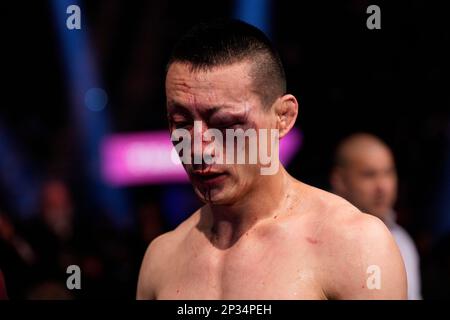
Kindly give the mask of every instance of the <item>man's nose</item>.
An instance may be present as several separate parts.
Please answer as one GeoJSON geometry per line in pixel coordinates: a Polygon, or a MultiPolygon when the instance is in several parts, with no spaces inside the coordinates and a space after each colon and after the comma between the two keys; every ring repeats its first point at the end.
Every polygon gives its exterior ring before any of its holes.
{"type": "Polygon", "coordinates": [[[194,121],[193,133],[191,150],[192,162],[194,164],[200,165],[204,165],[204,161],[203,156],[205,152],[206,147],[210,142],[205,139],[205,133],[208,129],[207,125],[202,121],[194,121]]]}
{"type": "Polygon", "coordinates": [[[382,175],[380,176],[379,176],[376,182],[376,188],[378,193],[380,193],[384,194],[388,192],[390,188],[391,182],[392,184],[391,178],[383,175],[382,175]]]}

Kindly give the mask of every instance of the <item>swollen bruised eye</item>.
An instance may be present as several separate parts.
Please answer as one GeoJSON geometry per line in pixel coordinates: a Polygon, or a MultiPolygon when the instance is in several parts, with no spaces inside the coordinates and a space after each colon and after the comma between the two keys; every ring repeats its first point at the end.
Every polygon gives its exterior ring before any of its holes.
{"type": "Polygon", "coordinates": [[[172,122],[173,127],[176,129],[190,129],[192,127],[192,123],[190,122],[185,121],[181,122],[172,122]]]}
{"type": "Polygon", "coordinates": [[[211,128],[222,129],[234,129],[241,128],[244,124],[244,122],[240,121],[230,121],[226,122],[214,122],[210,123],[211,128]]]}
{"type": "Polygon", "coordinates": [[[220,130],[231,129],[237,129],[241,127],[241,124],[237,123],[235,123],[233,124],[220,125],[214,127],[220,130]]]}

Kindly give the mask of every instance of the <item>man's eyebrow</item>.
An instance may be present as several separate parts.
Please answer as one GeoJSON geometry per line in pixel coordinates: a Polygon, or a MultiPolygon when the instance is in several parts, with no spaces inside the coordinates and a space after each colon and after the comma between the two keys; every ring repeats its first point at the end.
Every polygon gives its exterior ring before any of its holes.
{"type": "Polygon", "coordinates": [[[180,113],[184,115],[190,115],[191,113],[188,108],[177,102],[176,102],[173,101],[168,103],[168,115],[175,113],[180,113]]]}
{"type": "MultiPolygon", "coordinates": [[[[186,115],[190,115],[192,114],[190,110],[185,106],[175,101],[171,101],[169,102],[168,103],[168,114],[177,113],[178,113],[186,115]]],[[[225,105],[219,105],[206,107],[205,109],[200,112],[208,117],[210,117],[215,114],[222,110],[229,110],[235,108],[231,105],[223,104],[225,105]]]]}
{"type": "Polygon", "coordinates": [[[223,104],[219,105],[216,105],[207,107],[203,112],[209,116],[211,116],[218,113],[222,113],[230,114],[239,113],[239,110],[236,110],[237,107],[231,104],[223,104]]]}

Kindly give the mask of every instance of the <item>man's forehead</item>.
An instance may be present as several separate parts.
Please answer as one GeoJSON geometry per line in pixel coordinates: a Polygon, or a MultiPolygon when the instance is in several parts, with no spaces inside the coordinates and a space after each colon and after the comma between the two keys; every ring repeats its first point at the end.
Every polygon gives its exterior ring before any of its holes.
{"type": "Polygon", "coordinates": [[[383,169],[395,167],[394,160],[389,150],[385,148],[378,148],[374,147],[369,149],[356,151],[348,160],[351,166],[356,167],[360,169],[383,169]]]}
{"type": "Polygon", "coordinates": [[[210,104],[203,104],[199,102],[181,102],[173,99],[167,100],[167,110],[169,114],[175,113],[186,114],[198,112],[211,116],[215,114],[238,114],[245,113],[248,108],[248,104],[240,104],[226,103],[222,104],[218,103],[210,104]]]}
{"type": "Polygon", "coordinates": [[[249,62],[241,62],[228,65],[215,67],[210,70],[197,70],[193,71],[191,65],[186,63],[174,62],[169,68],[166,80],[166,88],[167,108],[168,114],[186,114],[201,113],[207,116],[211,116],[215,114],[227,114],[234,115],[247,114],[252,107],[256,107],[260,102],[258,95],[254,92],[251,78],[248,70],[249,66],[249,62]]]}
{"type": "Polygon", "coordinates": [[[248,62],[240,62],[229,65],[217,66],[205,69],[193,69],[192,65],[188,63],[175,62],[169,67],[166,78],[166,89],[178,89],[176,88],[185,89],[228,89],[242,88],[251,84],[250,65],[248,62]]]}

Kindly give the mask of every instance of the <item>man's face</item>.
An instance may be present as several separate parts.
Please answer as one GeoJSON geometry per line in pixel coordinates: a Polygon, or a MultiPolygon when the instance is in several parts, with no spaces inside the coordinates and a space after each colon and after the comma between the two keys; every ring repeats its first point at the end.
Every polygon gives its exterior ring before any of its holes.
{"type": "MultiPolygon", "coordinates": [[[[166,79],[166,86],[167,108],[171,134],[175,130],[180,128],[188,130],[194,141],[194,121],[199,121],[201,125],[201,134],[208,129],[217,129],[222,132],[225,140],[225,129],[266,129],[276,127],[276,118],[271,109],[265,110],[256,92],[249,74],[251,66],[251,62],[243,62],[214,68],[208,71],[199,71],[191,72],[189,64],[175,62],[169,68],[166,79]]],[[[202,201],[218,204],[232,204],[249,195],[261,177],[259,164],[195,164],[192,160],[192,164],[183,164],[189,176],[195,191],[202,201]]],[[[191,158],[194,158],[195,147],[192,147],[191,158]]],[[[209,141],[204,141],[202,147],[212,143],[209,141]]],[[[226,155],[224,142],[223,154],[226,155]]],[[[244,152],[248,153],[248,147],[244,152]]]]}
{"type": "Polygon", "coordinates": [[[362,151],[354,153],[348,160],[348,163],[342,168],[340,173],[344,187],[342,191],[342,195],[364,212],[372,214],[378,217],[382,220],[386,218],[396,199],[397,187],[397,178],[395,166],[391,152],[387,148],[380,146],[373,146],[362,151]]]}

